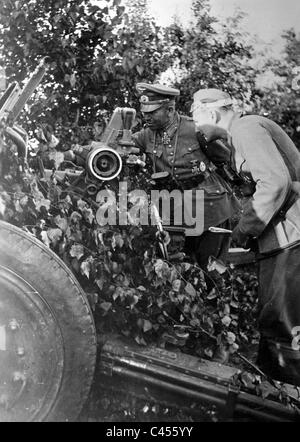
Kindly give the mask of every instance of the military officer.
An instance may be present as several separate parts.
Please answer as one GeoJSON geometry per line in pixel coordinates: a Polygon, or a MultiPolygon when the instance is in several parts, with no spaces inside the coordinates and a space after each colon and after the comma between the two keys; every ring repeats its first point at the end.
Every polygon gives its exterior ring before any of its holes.
{"type": "Polygon", "coordinates": [[[253,181],[253,194],[246,200],[241,217],[233,232],[233,240],[243,247],[253,239],[258,242],[259,280],[259,302],[260,306],[259,323],[261,338],[257,362],[263,371],[276,379],[300,385],[300,298],[299,294],[300,280],[300,201],[299,197],[300,175],[300,154],[289,136],[274,122],[262,116],[252,115],[243,115],[233,110],[231,97],[223,91],[216,89],[201,89],[194,94],[193,117],[197,124],[214,124],[228,132],[227,141],[231,148],[233,161],[237,171],[242,173],[253,181]]]}
{"type": "Polygon", "coordinates": [[[202,228],[197,230],[186,229],[186,252],[194,257],[202,269],[207,271],[207,264],[210,256],[220,259],[225,260],[229,245],[229,234],[213,234],[207,229],[211,226],[227,227],[232,214],[233,208],[231,201],[232,196],[226,183],[216,173],[213,166],[204,153],[202,148],[206,143],[204,136],[196,132],[194,123],[192,119],[178,114],[175,107],[175,101],[180,92],[176,89],[157,84],[137,83],[137,89],[140,95],[140,108],[146,123],[144,128],[134,135],[135,143],[146,155],[151,161],[153,173],[162,172],[167,172],[174,181],[176,187],[183,189],[198,189],[204,191],[204,220],[202,228]]]}

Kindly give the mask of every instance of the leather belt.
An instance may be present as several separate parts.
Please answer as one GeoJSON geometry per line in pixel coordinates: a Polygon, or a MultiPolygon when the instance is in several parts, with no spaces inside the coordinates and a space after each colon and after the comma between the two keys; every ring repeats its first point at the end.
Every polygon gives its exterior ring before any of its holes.
{"type": "Polygon", "coordinates": [[[203,175],[199,175],[196,177],[192,177],[188,179],[182,180],[178,180],[183,189],[187,189],[185,190],[191,189],[196,187],[201,183],[203,182],[205,177],[203,175]]]}

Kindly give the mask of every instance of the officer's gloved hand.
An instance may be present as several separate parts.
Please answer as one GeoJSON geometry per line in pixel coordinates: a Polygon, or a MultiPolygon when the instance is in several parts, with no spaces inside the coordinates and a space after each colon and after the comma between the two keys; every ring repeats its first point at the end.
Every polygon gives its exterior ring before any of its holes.
{"type": "Polygon", "coordinates": [[[208,143],[215,140],[220,139],[227,140],[229,135],[228,131],[216,125],[204,124],[202,125],[196,125],[196,132],[200,132],[206,139],[208,143]]]}

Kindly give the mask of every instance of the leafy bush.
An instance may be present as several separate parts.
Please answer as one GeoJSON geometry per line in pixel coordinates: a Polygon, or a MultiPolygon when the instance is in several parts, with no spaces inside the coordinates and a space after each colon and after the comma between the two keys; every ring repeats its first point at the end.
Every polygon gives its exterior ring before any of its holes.
{"type": "MultiPolygon", "coordinates": [[[[95,316],[99,333],[116,331],[134,340],[142,346],[154,341],[160,346],[173,345],[191,353],[210,358],[217,348],[221,362],[227,361],[228,355],[235,352],[239,347],[246,348],[257,342],[255,318],[257,281],[254,269],[245,270],[224,267],[221,263],[212,260],[206,274],[189,259],[182,262],[169,262],[161,258],[156,241],[156,228],[152,226],[131,225],[123,226],[99,225],[96,219],[97,203],[74,192],[67,179],[59,183],[55,177],[55,169],[50,180],[45,181],[31,168],[24,167],[21,160],[17,160],[14,144],[6,145],[6,153],[3,145],[1,154],[2,176],[0,183],[0,208],[1,218],[20,227],[36,237],[60,256],[77,277],[86,292],[95,316]],[[208,289],[207,280],[212,287],[208,289]]],[[[147,188],[149,181],[144,172],[137,174],[129,169],[127,176],[123,177],[133,188],[147,188]]]]}

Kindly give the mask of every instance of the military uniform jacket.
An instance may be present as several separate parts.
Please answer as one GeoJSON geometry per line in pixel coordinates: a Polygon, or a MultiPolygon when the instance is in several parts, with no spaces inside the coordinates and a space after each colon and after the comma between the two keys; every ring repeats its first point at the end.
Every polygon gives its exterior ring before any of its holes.
{"type": "Polygon", "coordinates": [[[300,201],[299,197],[300,175],[300,154],[289,136],[274,122],[264,117],[254,115],[241,117],[238,113],[234,118],[229,129],[231,145],[237,170],[248,174],[256,183],[255,191],[252,197],[244,205],[242,215],[238,225],[241,232],[258,238],[259,248],[261,253],[272,251],[289,246],[300,241],[300,201]]]}
{"type": "MultiPolygon", "coordinates": [[[[146,128],[134,134],[134,139],[136,144],[146,155],[150,160],[152,164],[153,172],[158,172],[167,171],[186,189],[198,189],[204,191],[204,221],[202,231],[193,232],[186,230],[187,235],[195,236],[201,234],[211,226],[216,226],[228,219],[232,216],[233,207],[231,203],[232,196],[228,187],[224,180],[215,172],[212,164],[202,151],[197,137],[195,125],[192,119],[187,117],[176,114],[174,122],[162,133],[146,128]]],[[[197,198],[195,194],[193,204],[197,198]]]]}

